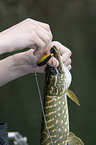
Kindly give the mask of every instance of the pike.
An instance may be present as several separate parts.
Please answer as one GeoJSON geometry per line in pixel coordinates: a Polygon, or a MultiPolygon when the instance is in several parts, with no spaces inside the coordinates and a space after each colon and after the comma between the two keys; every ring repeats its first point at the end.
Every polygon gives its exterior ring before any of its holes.
{"type": "Polygon", "coordinates": [[[43,107],[44,105],[44,110],[46,121],[45,123],[44,117],[42,120],[41,135],[40,145],[84,145],[80,138],[76,137],[73,133],[69,131],[69,120],[68,109],[67,100],[67,96],[73,100],[73,101],[79,105],[79,102],[77,98],[73,92],[68,89],[71,83],[72,78],[71,75],[71,74],[67,68],[63,63],[59,52],[57,48],[54,45],[51,49],[51,52],[54,56],[59,62],[59,66],[57,68],[47,65],[46,72],[45,82],[44,91],[44,102],[43,107]],[[49,129],[49,134],[48,132],[49,129]],[[47,123],[47,127],[46,126],[47,123]],[[46,128],[48,127],[48,129],[46,128]]]}

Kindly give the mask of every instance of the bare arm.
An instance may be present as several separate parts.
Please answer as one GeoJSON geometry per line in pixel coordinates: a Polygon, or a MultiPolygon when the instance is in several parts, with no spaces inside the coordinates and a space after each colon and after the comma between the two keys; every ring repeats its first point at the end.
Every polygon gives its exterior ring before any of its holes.
{"type": "Polygon", "coordinates": [[[42,54],[46,51],[48,50],[51,45],[52,38],[52,34],[50,28],[48,24],[36,21],[32,19],[29,18],[19,23],[4,31],[0,33],[0,54],[7,52],[11,52],[16,50],[20,50],[26,48],[26,47],[33,48],[35,49],[34,53],[35,55],[42,54]]]}
{"type": "MultiPolygon", "coordinates": [[[[37,57],[33,55],[33,51],[31,48],[31,50],[21,53],[13,55],[14,56],[10,56],[0,61],[0,86],[1,86],[15,79],[30,73],[37,72],[39,71],[37,70],[41,68],[35,67],[37,61],[37,57]]],[[[44,70],[42,67],[41,72],[44,72],[44,70]]]]}
{"type": "MultiPolygon", "coordinates": [[[[60,43],[56,41],[54,42],[52,42],[52,34],[50,28],[48,24],[43,23],[30,19],[26,19],[20,23],[0,33],[0,54],[6,53],[7,52],[11,52],[16,50],[20,50],[25,48],[29,46],[30,50],[10,56],[2,60],[0,60],[0,86],[1,86],[15,79],[30,73],[37,72],[44,72],[46,65],[42,67],[38,67],[37,68],[36,63],[40,56],[42,56],[45,52],[46,54],[50,53],[50,49],[54,44],[59,49],[62,56],[64,62],[68,69],[71,69],[71,61],[70,57],[71,55],[71,51],[60,43]]],[[[52,62],[51,59],[48,63],[49,65],[57,67],[59,63],[58,62],[53,56],[53,64],[50,62],[52,62]]]]}

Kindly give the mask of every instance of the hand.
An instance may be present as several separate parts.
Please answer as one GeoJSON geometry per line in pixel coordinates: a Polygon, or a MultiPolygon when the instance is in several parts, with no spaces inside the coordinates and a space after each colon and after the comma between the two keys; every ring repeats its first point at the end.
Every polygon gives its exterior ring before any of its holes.
{"type": "MultiPolygon", "coordinates": [[[[13,56],[12,57],[12,68],[15,68],[12,70],[14,70],[16,74],[17,71],[17,75],[19,74],[21,76],[27,74],[36,72],[43,73],[45,72],[46,65],[45,65],[41,67],[36,66],[36,64],[40,56],[36,55],[35,57],[34,55],[34,51],[35,50],[31,49],[27,51],[22,53],[17,54],[13,56]]],[[[60,52],[62,59],[64,63],[69,70],[71,69],[71,60],[70,55],[71,57],[71,52],[67,47],[63,46],[60,42],[54,41],[53,41],[51,45],[51,48],[54,44],[60,52]]],[[[60,64],[59,63],[56,58],[53,57],[52,59],[53,59],[53,63],[52,65],[52,61],[51,59],[49,60],[47,64],[51,65],[51,66],[56,67],[60,64]]],[[[45,53],[50,53],[50,48],[49,50],[45,53]]]]}
{"type": "MultiPolygon", "coordinates": [[[[32,49],[31,49],[29,50],[28,51],[17,54],[14,55],[6,58],[0,61],[0,68],[3,68],[1,69],[0,70],[0,86],[4,85],[5,84],[10,81],[25,75],[27,74],[36,72],[43,73],[45,72],[45,69],[46,65],[45,65],[41,67],[35,67],[38,59],[40,58],[38,56],[34,56],[33,52],[35,51],[32,49]]],[[[71,61],[70,57],[71,55],[71,51],[60,43],[56,41],[54,41],[53,43],[52,41],[52,46],[55,45],[59,50],[61,54],[62,58],[63,61],[69,70],[71,69],[71,61]]],[[[52,62],[51,60],[49,60],[48,64],[52,66],[55,66],[56,68],[59,64],[57,60],[53,57],[53,65],[51,64],[52,62]]]]}
{"type": "MultiPolygon", "coordinates": [[[[6,58],[2,60],[0,60],[0,86],[4,85],[5,84],[10,81],[15,79],[26,74],[34,72],[34,64],[36,64],[38,57],[39,59],[38,54],[41,55],[46,52],[50,47],[51,49],[52,34],[49,25],[41,22],[36,21],[32,19],[29,18],[25,20],[2,32],[0,32],[0,54],[7,53],[5,52],[10,52],[23,49],[27,47],[29,48],[33,48],[28,51],[11,56],[6,58]],[[35,55],[36,55],[36,57],[34,56],[35,55]],[[33,54],[34,53],[34,55],[33,54]]],[[[39,69],[40,71],[40,68],[39,69]]]]}
{"type": "MultiPolygon", "coordinates": [[[[71,67],[71,61],[70,57],[71,55],[71,51],[67,48],[58,42],[57,41],[51,42],[52,40],[52,34],[49,25],[44,23],[38,22],[34,20],[30,19],[26,19],[20,23],[0,33],[0,54],[7,52],[11,52],[16,50],[20,50],[26,48],[26,47],[33,48],[35,48],[28,51],[20,53],[18,53],[12,56],[6,58],[0,61],[0,70],[0,86],[4,85],[5,84],[10,81],[25,75],[30,73],[37,72],[44,72],[45,70],[46,65],[45,65],[41,67],[35,67],[38,59],[41,56],[45,53],[46,54],[50,53],[50,48],[54,45],[56,45],[57,49],[60,51],[63,61],[70,71],[71,67]]],[[[59,63],[56,58],[53,57],[53,66],[51,60],[47,63],[50,65],[54,67],[56,67],[60,64],[59,63]]]]}
{"type": "Polygon", "coordinates": [[[0,54],[7,52],[11,52],[16,50],[20,50],[26,48],[26,47],[35,49],[34,54],[34,55],[43,54],[45,52],[51,47],[52,35],[49,25],[41,22],[36,21],[32,19],[29,18],[25,20],[4,31],[0,33],[0,54]]]}
{"type": "MultiPolygon", "coordinates": [[[[72,52],[66,47],[59,42],[55,41],[53,41],[51,46],[51,48],[54,44],[60,52],[62,59],[66,67],[70,70],[71,70],[71,60],[70,56],[72,55],[72,52]]],[[[57,59],[54,59],[53,64],[56,68],[59,64],[56,60],[57,59]],[[57,65],[56,66],[56,64],[57,64],[57,65]]],[[[52,63],[51,58],[48,63],[49,65],[53,65],[50,63],[52,63]]]]}
{"type": "MultiPolygon", "coordinates": [[[[41,67],[33,67],[37,65],[36,64],[39,58],[39,56],[35,56],[33,55],[34,51],[34,49],[33,51],[32,49],[24,53],[19,54],[19,57],[15,56],[16,60],[15,58],[15,63],[17,59],[18,64],[17,66],[21,65],[20,62],[21,59],[22,64],[23,62],[22,66],[27,66],[23,68],[23,72],[31,73],[35,72],[44,73],[45,71],[46,65],[45,65],[41,67]]],[[[54,41],[53,41],[51,45],[51,48],[54,44],[60,52],[62,59],[66,67],[70,70],[71,70],[71,59],[70,57],[72,53],[71,52],[67,47],[63,46],[60,42],[54,41]]],[[[53,57],[52,60],[50,59],[47,64],[51,65],[50,66],[56,67],[60,64],[59,63],[56,58],[53,57]],[[53,61],[53,64],[52,62],[53,61]]],[[[49,48],[47,52],[46,52],[47,54],[50,53],[50,49],[49,48]]]]}

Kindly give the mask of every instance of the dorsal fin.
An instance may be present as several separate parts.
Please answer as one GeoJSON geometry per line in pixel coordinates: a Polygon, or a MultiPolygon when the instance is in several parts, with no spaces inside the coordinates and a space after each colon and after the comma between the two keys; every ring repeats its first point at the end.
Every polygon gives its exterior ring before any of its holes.
{"type": "Polygon", "coordinates": [[[76,96],[72,91],[68,89],[66,92],[66,93],[70,99],[74,101],[76,104],[80,106],[79,102],[76,96]]]}

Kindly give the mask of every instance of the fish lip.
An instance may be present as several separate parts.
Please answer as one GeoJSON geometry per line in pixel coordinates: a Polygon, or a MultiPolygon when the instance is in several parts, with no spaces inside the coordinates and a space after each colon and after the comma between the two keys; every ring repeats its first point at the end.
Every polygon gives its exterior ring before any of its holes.
{"type": "Polygon", "coordinates": [[[64,72],[63,67],[63,63],[62,58],[60,52],[56,47],[57,46],[53,45],[50,50],[50,51],[57,60],[58,60],[59,64],[57,68],[58,70],[58,72],[63,73],[64,72]]]}

